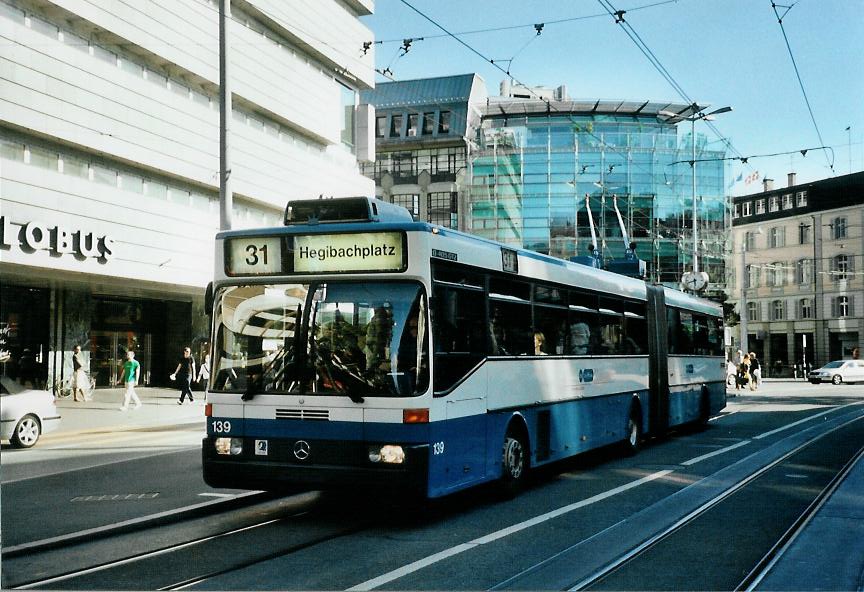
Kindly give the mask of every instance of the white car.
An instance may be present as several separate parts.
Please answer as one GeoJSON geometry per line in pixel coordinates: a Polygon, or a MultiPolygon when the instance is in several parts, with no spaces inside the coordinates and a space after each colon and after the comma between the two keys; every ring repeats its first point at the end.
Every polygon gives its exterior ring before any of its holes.
{"type": "Polygon", "coordinates": [[[21,448],[29,448],[36,444],[41,434],[54,430],[59,426],[60,416],[51,393],[43,390],[27,389],[8,377],[0,377],[0,439],[9,441],[13,446],[21,448]]]}
{"type": "Polygon", "coordinates": [[[864,382],[864,360],[840,360],[830,362],[821,368],[810,372],[808,376],[809,381],[814,384],[818,384],[822,382],[830,382],[836,385],[844,383],[864,382]]]}

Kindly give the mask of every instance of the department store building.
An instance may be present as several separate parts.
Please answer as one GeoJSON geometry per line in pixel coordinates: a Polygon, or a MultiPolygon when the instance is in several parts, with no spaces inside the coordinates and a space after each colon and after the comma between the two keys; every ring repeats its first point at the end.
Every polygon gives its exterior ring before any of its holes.
{"type": "MultiPolygon", "coordinates": [[[[135,349],[147,385],[166,385],[185,344],[200,358],[207,344],[208,326],[203,304],[204,289],[213,275],[214,236],[219,227],[218,1],[201,0],[118,2],[107,0],[0,0],[0,255],[0,373],[21,379],[22,366],[33,384],[69,377],[73,345],[81,345],[98,386],[111,385],[126,349],[135,349]]],[[[373,194],[374,183],[360,174],[358,161],[374,160],[374,138],[369,130],[373,109],[359,103],[359,91],[374,86],[374,52],[349,51],[374,37],[359,17],[372,13],[373,0],[299,0],[290,4],[275,0],[248,0],[235,3],[229,26],[233,111],[231,126],[234,228],[280,224],[286,199],[373,194]]]]}

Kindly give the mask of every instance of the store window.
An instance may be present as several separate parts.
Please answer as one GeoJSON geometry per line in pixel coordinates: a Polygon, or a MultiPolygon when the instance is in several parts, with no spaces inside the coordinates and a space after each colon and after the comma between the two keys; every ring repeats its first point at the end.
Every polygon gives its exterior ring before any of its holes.
{"type": "Polygon", "coordinates": [[[41,389],[45,387],[48,375],[50,301],[49,291],[44,289],[13,286],[4,281],[0,286],[0,375],[10,377],[26,387],[41,389]]]}

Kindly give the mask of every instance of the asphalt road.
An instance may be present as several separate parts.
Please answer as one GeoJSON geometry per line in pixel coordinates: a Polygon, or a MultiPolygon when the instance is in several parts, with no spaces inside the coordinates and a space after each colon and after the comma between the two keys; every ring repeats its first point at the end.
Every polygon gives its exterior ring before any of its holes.
{"type": "MultiPolygon", "coordinates": [[[[630,561],[586,585],[598,589],[733,589],[847,460],[864,444],[864,418],[864,393],[862,386],[767,383],[762,391],[730,399],[726,410],[703,431],[686,431],[647,443],[637,456],[624,458],[609,448],[536,472],[531,487],[513,500],[503,500],[486,487],[423,506],[366,498],[323,496],[311,493],[271,500],[118,535],[100,534],[77,544],[3,559],[4,588],[41,580],[41,588],[150,590],[164,587],[215,590],[254,589],[336,590],[353,589],[566,589],[575,586],[690,511],[748,478],[747,482],[630,561]]],[[[199,448],[182,445],[142,457],[143,442],[135,442],[128,458],[116,451],[101,465],[91,454],[83,468],[19,479],[3,485],[2,521],[5,547],[166,511],[239,493],[210,491],[200,479],[199,448]],[[152,498],[133,496],[145,493],[159,493],[152,498]]],[[[75,467],[87,452],[71,446],[69,466],[75,467]]]]}

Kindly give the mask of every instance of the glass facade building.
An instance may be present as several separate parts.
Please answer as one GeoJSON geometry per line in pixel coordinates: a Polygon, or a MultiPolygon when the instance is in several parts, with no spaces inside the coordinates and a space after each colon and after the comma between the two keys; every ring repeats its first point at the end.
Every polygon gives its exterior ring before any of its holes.
{"type": "MultiPolygon", "coordinates": [[[[677,286],[683,272],[692,269],[692,233],[693,205],[691,125],[666,123],[667,114],[676,113],[687,117],[690,105],[654,103],[591,102],[491,99],[485,110],[472,161],[468,231],[491,239],[564,258],[589,254],[592,219],[599,252],[604,260],[623,257],[625,247],[616,207],[631,241],[637,242],[637,255],[647,262],[648,279],[677,286]]],[[[714,288],[722,291],[727,218],[722,149],[710,149],[704,135],[696,134],[696,156],[696,168],[696,184],[699,269],[708,273],[714,288]]]]}

